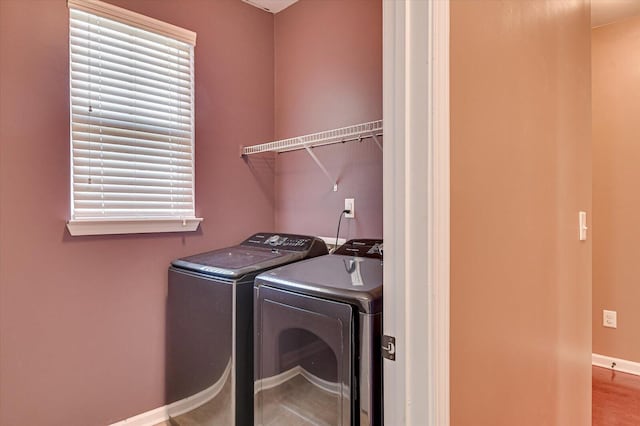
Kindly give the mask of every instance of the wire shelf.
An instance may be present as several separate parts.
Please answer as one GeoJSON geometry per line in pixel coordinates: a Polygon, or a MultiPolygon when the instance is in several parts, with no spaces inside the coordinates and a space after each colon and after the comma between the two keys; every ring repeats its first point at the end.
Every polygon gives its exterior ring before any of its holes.
{"type": "Polygon", "coordinates": [[[331,130],[266,143],[257,145],[242,147],[242,156],[267,152],[275,152],[279,153],[284,152],[303,149],[332,144],[353,141],[382,136],[382,120],[369,122],[331,130]]]}
{"type": "Polygon", "coordinates": [[[372,138],[381,151],[382,147],[378,138],[383,135],[382,119],[371,122],[315,133],[298,137],[280,140],[252,146],[243,147],[241,153],[243,157],[253,154],[268,152],[274,152],[279,153],[296,150],[305,149],[312,159],[326,176],[332,185],[334,191],[338,190],[337,180],[333,178],[329,172],[312,150],[313,147],[321,146],[352,141],[360,141],[366,138],[372,138]]]}

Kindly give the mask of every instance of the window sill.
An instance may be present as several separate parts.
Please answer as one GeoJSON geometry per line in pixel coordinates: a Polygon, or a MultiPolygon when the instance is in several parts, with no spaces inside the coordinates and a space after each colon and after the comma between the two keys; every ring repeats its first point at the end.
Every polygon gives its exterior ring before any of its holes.
{"type": "Polygon", "coordinates": [[[71,220],[66,224],[71,236],[100,235],[127,234],[150,233],[179,232],[191,232],[196,230],[203,218],[191,218],[187,219],[115,219],[101,220],[97,219],[85,220],[71,220]]]}

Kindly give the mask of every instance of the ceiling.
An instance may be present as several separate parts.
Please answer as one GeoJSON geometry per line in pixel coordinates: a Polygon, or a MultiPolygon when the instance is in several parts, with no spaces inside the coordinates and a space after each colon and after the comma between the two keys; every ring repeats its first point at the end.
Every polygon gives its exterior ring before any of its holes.
{"type": "Polygon", "coordinates": [[[633,16],[640,15],[640,0],[592,0],[591,7],[591,23],[593,28],[615,22],[633,16]]]}
{"type": "Polygon", "coordinates": [[[275,14],[279,12],[288,7],[299,0],[241,0],[254,6],[272,13],[275,14]]]}
{"type": "MultiPolygon", "coordinates": [[[[592,0],[591,5],[591,17],[592,27],[596,27],[608,24],[633,16],[640,15],[640,0],[592,0]]],[[[275,14],[283,10],[299,0],[241,0],[247,3],[271,13],[275,14]]]]}

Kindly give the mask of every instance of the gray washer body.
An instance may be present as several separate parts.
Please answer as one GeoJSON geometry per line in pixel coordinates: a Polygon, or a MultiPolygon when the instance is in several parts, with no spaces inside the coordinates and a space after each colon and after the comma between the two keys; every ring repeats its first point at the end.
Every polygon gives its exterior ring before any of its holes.
{"type": "Polygon", "coordinates": [[[166,329],[166,403],[171,404],[199,394],[210,392],[213,397],[208,403],[212,413],[207,421],[221,424],[249,426],[253,424],[253,296],[252,291],[255,275],[268,269],[311,257],[326,254],[328,249],[322,240],[308,236],[284,234],[260,233],[252,236],[238,245],[174,260],[168,272],[168,283],[166,329]]]}

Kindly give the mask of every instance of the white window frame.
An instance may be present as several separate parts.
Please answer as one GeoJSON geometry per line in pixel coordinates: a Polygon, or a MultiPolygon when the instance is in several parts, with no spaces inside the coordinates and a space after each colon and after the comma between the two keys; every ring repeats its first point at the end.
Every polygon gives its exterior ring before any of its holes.
{"type": "MultiPolygon", "coordinates": [[[[185,217],[165,216],[157,217],[149,216],[114,218],[107,217],[93,218],[74,217],[74,201],[73,168],[74,162],[73,141],[70,128],[70,182],[71,198],[70,203],[71,219],[67,222],[67,227],[71,235],[94,235],[169,232],[176,232],[195,231],[203,219],[195,217],[195,153],[194,96],[193,92],[194,80],[192,71],[192,82],[191,109],[192,113],[191,146],[192,163],[191,167],[192,179],[192,198],[193,214],[185,217]]],[[[196,34],[191,31],[97,0],[68,0],[67,4],[70,9],[74,9],[96,15],[174,39],[195,46],[196,34]]],[[[193,55],[192,58],[192,69],[193,71],[193,55]]]]}

